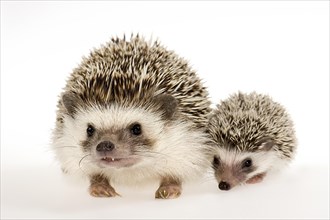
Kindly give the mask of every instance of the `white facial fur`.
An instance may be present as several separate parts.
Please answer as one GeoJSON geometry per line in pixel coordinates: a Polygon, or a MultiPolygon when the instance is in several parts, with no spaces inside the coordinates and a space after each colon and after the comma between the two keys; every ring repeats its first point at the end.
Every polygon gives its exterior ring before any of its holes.
{"type": "Polygon", "coordinates": [[[218,182],[225,181],[229,181],[232,186],[239,184],[244,184],[248,180],[254,176],[259,174],[266,173],[279,169],[285,165],[286,161],[280,158],[280,153],[272,149],[267,151],[266,150],[262,150],[255,152],[242,152],[233,150],[229,150],[225,148],[218,148],[218,155],[220,159],[220,164],[224,164],[225,169],[231,169],[226,171],[227,173],[225,177],[223,176],[222,171],[216,170],[216,177],[218,182]],[[246,174],[243,180],[239,180],[239,178],[236,178],[238,174],[234,173],[235,168],[233,167],[239,168],[243,161],[249,158],[252,160],[252,165],[255,169],[251,172],[246,174]]]}
{"type": "Polygon", "coordinates": [[[177,177],[183,180],[200,177],[209,165],[208,161],[205,154],[207,148],[206,143],[207,139],[202,132],[192,129],[190,122],[176,121],[166,122],[160,118],[162,116],[145,110],[140,108],[123,108],[116,106],[112,106],[106,109],[97,107],[78,112],[74,118],[67,116],[64,119],[63,135],[55,135],[53,146],[62,168],[70,173],[86,176],[93,174],[103,174],[111,179],[111,182],[130,183],[134,183],[153,178],[158,178],[162,176],[172,176],[177,177]],[[119,129],[136,122],[141,124],[144,134],[149,138],[156,140],[151,150],[141,154],[142,160],[136,164],[130,167],[120,168],[115,168],[111,167],[103,169],[98,166],[92,159],[88,152],[84,152],[80,144],[86,139],[86,129],[88,124],[91,123],[96,127],[107,128],[116,127],[119,129]]]}

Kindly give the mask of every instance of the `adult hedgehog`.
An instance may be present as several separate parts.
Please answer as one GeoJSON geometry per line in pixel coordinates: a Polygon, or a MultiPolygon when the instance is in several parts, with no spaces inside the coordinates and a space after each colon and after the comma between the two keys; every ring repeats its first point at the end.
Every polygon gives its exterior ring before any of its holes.
{"type": "Polygon", "coordinates": [[[135,183],[153,180],[158,180],[160,185],[155,194],[155,198],[176,198],[181,194],[183,182],[200,176],[210,165],[206,154],[209,150],[207,137],[204,130],[207,124],[207,116],[210,111],[210,103],[207,91],[194,71],[189,67],[188,63],[173,52],[168,50],[157,42],[149,43],[140,37],[136,35],[129,40],[116,38],[92,52],[71,74],[58,102],[57,120],[53,138],[53,147],[63,169],[66,173],[79,174],[87,177],[90,181],[89,191],[91,195],[99,197],[110,197],[118,195],[113,186],[117,184],[135,183]]]}

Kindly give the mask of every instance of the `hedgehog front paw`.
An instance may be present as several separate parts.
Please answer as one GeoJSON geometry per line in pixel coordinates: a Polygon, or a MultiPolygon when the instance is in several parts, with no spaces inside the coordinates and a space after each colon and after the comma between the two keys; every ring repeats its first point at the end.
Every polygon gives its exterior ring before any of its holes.
{"type": "Polygon", "coordinates": [[[111,197],[120,196],[110,184],[107,178],[99,174],[91,176],[90,183],[89,191],[92,196],[97,197],[111,197]]]}
{"type": "Polygon", "coordinates": [[[248,180],[247,179],[246,183],[251,184],[253,184],[258,183],[262,181],[266,174],[267,173],[260,173],[262,174],[258,174],[252,177],[248,180]]]}
{"type": "Polygon", "coordinates": [[[181,194],[181,186],[175,185],[168,185],[166,186],[160,186],[156,192],[155,194],[155,198],[158,199],[171,199],[178,198],[181,194]]]}
{"type": "Polygon", "coordinates": [[[161,183],[158,189],[155,194],[155,198],[158,199],[171,199],[178,198],[181,194],[182,189],[181,185],[182,185],[180,180],[172,177],[168,177],[168,176],[162,178],[161,183]]]}
{"type": "Polygon", "coordinates": [[[112,186],[106,184],[98,183],[94,183],[96,184],[92,184],[89,189],[90,194],[95,197],[111,197],[120,196],[114,189],[112,186]]]}

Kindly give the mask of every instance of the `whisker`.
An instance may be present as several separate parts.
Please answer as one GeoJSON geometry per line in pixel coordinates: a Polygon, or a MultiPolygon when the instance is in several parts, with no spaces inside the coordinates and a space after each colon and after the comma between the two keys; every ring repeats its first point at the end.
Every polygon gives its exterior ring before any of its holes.
{"type": "Polygon", "coordinates": [[[84,156],[80,159],[79,164],[79,169],[84,172],[84,170],[82,168],[81,164],[84,159],[89,156],[91,156],[91,154],[88,154],[84,156]]]}
{"type": "Polygon", "coordinates": [[[78,148],[81,146],[73,146],[70,145],[66,146],[60,146],[52,147],[56,149],[61,148],[78,148]]]}

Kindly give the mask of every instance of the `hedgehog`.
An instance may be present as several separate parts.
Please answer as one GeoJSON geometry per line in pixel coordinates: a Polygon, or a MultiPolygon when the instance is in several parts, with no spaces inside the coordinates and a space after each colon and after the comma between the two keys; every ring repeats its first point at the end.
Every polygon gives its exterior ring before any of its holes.
{"type": "Polygon", "coordinates": [[[209,140],[206,127],[208,122],[208,116],[211,111],[208,93],[201,80],[190,66],[186,60],[156,41],[147,41],[138,35],[132,35],[130,39],[114,37],[108,42],[92,50],[88,57],[84,57],[79,66],[75,68],[69,77],[63,90],[59,96],[57,108],[56,125],[53,132],[52,145],[57,159],[64,173],[85,177],[90,182],[89,193],[94,197],[113,197],[119,195],[114,188],[116,185],[148,183],[153,180],[159,183],[159,187],[156,191],[155,198],[164,199],[178,198],[181,194],[183,183],[200,177],[211,164],[208,158],[209,140]]]}
{"type": "Polygon", "coordinates": [[[270,96],[252,92],[247,94],[239,92],[231,95],[227,100],[221,102],[212,112],[209,117],[208,130],[215,150],[212,165],[217,182],[220,190],[229,190],[238,185],[245,184],[251,184],[261,182],[268,172],[274,171],[278,171],[293,159],[296,151],[296,139],[293,121],[282,105],[272,100],[270,96]]]}

